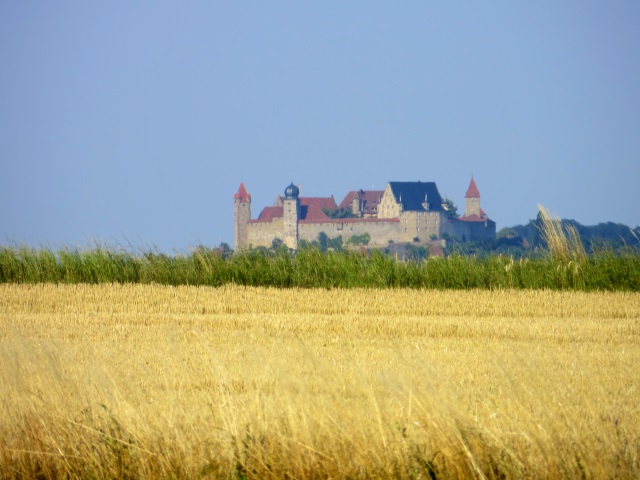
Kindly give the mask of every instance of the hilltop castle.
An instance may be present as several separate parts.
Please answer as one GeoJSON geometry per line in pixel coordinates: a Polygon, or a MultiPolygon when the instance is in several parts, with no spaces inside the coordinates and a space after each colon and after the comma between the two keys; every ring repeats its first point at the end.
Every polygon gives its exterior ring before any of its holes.
{"type": "Polygon", "coordinates": [[[296,250],[299,240],[314,241],[322,231],[331,238],[341,236],[346,241],[353,236],[366,234],[370,236],[369,246],[382,247],[391,243],[428,242],[442,238],[443,233],[463,241],[494,239],[496,234],[496,225],[480,207],[480,194],[472,176],[465,198],[465,214],[458,218],[451,218],[447,211],[447,204],[440,195],[435,182],[389,182],[384,190],[350,191],[338,206],[333,197],[301,197],[299,188],[292,183],[284,190],[284,196],[278,196],[273,206],[265,207],[256,220],[251,218],[251,197],[242,182],[234,198],[234,233],[235,249],[263,246],[270,247],[274,239],[280,239],[289,248],[296,250]],[[351,218],[332,218],[326,212],[350,210],[351,218]]]}

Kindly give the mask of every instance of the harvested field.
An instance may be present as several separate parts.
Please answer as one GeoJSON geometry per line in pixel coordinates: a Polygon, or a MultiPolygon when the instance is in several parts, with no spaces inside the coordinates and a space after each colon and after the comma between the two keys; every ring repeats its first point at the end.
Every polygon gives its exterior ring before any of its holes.
{"type": "Polygon", "coordinates": [[[240,287],[171,287],[155,285],[43,285],[1,284],[0,299],[0,478],[136,477],[219,478],[640,478],[640,293],[497,290],[444,291],[397,289],[279,289],[240,287]]]}

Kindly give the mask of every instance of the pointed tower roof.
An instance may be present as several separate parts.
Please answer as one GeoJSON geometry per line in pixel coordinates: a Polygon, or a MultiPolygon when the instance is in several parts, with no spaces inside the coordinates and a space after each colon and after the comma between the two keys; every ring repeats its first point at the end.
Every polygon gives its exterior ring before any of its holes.
{"type": "Polygon", "coordinates": [[[251,199],[251,195],[247,192],[243,182],[242,181],[237,192],[234,196],[234,199],[238,199],[242,202],[246,202],[251,199]]]}
{"type": "Polygon", "coordinates": [[[465,196],[467,198],[480,198],[480,194],[473,177],[472,175],[471,181],[465,196]]]}

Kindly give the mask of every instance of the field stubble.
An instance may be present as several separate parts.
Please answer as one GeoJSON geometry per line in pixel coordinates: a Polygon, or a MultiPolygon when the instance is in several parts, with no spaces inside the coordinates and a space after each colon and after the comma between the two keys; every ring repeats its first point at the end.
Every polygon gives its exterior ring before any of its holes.
{"type": "Polygon", "coordinates": [[[155,285],[0,285],[0,477],[103,477],[368,478],[372,477],[417,478],[637,478],[640,474],[640,294],[531,291],[445,291],[390,289],[315,290],[226,287],[167,287],[155,285]]]}

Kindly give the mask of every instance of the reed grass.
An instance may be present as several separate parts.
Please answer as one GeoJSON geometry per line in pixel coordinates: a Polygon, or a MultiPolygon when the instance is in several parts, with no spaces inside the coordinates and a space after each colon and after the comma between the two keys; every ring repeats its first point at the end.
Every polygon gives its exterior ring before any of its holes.
{"type": "Polygon", "coordinates": [[[584,246],[581,241],[577,229],[572,225],[563,225],[561,219],[547,210],[544,206],[538,205],[541,221],[540,228],[543,241],[547,244],[548,250],[553,259],[560,262],[573,261],[581,264],[586,262],[587,256],[584,246]]]}
{"type": "Polygon", "coordinates": [[[355,252],[322,252],[313,249],[301,250],[294,256],[281,251],[271,253],[259,252],[239,253],[226,258],[210,249],[200,248],[190,253],[171,256],[151,253],[133,254],[103,247],[88,250],[72,249],[53,250],[0,246],[0,283],[133,283],[173,285],[198,285],[219,286],[229,284],[256,286],[319,288],[387,288],[391,287],[444,289],[495,288],[574,290],[640,290],[640,255],[633,253],[618,255],[604,250],[595,255],[584,257],[566,254],[526,259],[498,256],[483,257],[455,255],[444,258],[433,258],[420,262],[401,262],[376,251],[366,254],[355,252]]]}

